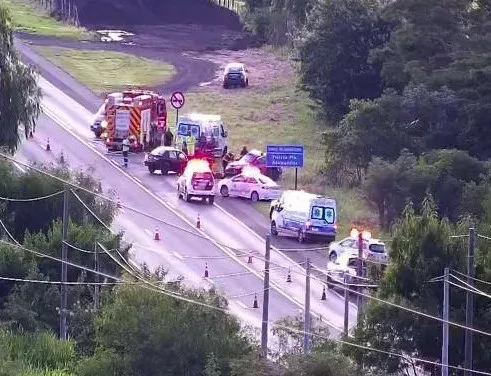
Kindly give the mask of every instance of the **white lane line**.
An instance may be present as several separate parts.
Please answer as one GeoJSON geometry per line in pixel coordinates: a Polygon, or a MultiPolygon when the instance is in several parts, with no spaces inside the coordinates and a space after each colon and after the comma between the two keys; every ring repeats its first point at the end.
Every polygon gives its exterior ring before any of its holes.
{"type": "Polygon", "coordinates": [[[140,183],[141,185],[142,183],[143,182],[139,179],[133,176],[133,179],[140,183]]]}
{"type": "Polygon", "coordinates": [[[184,260],[184,257],[179,254],[178,252],[174,251],[172,253],[173,256],[181,260],[184,260]]]}
{"type": "Polygon", "coordinates": [[[151,236],[153,236],[152,232],[148,229],[144,229],[144,232],[150,235],[151,236]]]}
{"type": "Polygon", "coordinates": [[[13,162],[14,166],[20,171],[23,173],[26,173],[26,169],[25,169],[17,163],[15,162],[13,162]]]}
{"type": "Polygon", "coordinates": [[[204,277],[206,278],[203,278],[205,281],[213,285],[214,285],[214,281],[212,279],[208,278],[204,277]]]}
{"type": "Polygon", "coordinates": [[[249,308],[246,304],[241,301],[238,300],[236,301],[238,305],[239,305],[245,309],[248,309],[249,308]]]}
{"type": "Polygon", "coordinates": [[[121,214],[126,214],[126,211],[124,209],[120,208],[119,211],[121,214]]]}
{"type": "MultiPolygon", "coordinates": [[[[187,218],[182,214],[168,205],[168,202],[159,197],[148,188],[134,180],[131,175],[126,172],[122,167],[112,162],[119,172],[132,181],[151,197],[169,210],[174,213],[174,215],[193,228],[195,225],[187,218]]],[[[45,113],[55,121],[58,125],[64,129],[85,146],[89,148],[102,159],[108,162],[113,161],[97,150],[88,142],[82,137],[67,126],[65,122],[43,104],[42,106],[45,113]]],[[[258,278],[262,280],[262,275],[255,270],[251,268],[240,259],[238,258],[236,254],[219,243],[209,235],[204,232],[202,228],[196,231],[201,234],[219,249],[240,265],[249,271],[258,278]]],[[[303,307],[303,303],[300,303],[289,294],[280,286],[271,280],[271,287],[284,297],[291,302],[303,307]]],[[[243,226],[257,238],[263,240],[260,236],[242,222],[219,206],[215,202],[215,206],[232,219],[243,226]]],[[[329,320],[329,324],[334,328],[341,330],[343,329],[329,320]]],[[[293,264],[297,266],[303,271],[306,270],[296,263],[293,264]]],[[[316,317],[320,315],[312,311],[312,316],[316,317]]],[[[280,253],[286,259],[292,262],[294,261],[280,253]]]]}

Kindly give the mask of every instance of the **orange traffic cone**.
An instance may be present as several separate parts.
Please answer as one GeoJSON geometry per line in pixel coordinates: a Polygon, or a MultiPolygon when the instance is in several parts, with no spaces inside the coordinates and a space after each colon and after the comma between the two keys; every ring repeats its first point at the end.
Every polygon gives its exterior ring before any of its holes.
{"type": "Polygon", "coordinates": [[[160,239],[159,229],[157,228],[156,228],[154,236],[154,240],[159,241],[160,239]]]}
{"type": "Polygon", "coordinates": [[[254,297],[253,308],[259,308],[257,297],[257,294],[255,294],[254,297]]]}
{"type": "Polygon", "coordinates": [[[208,278],[209,276],[208,266],[206,262],[205,267],[204,278],[208,278]]]}
{"type": "Polygon", "coordinates": [[[326,299],[326,291],[325,286],[323,286],[323,290],[321,298],[321,300],[325,301],[326,299]]]}
{"type": "Polygon", "coordinates": [[[50,143],[49,138],[47,138],[46,151],[51,151],[50,143]]]}
{"type": "Polygon", "coordinates": [[[197,218],[196,226],[199,230],[201,227],[200,216],[198,213],[197,218]]]}
{"type": "Polygon", "coordinates": [[[252,264],[253,263],[252,258],[253,260],[252,255],[252,250],[249,254],[248,259],[248,264],[252,264]]]}
{"type": "Polygon", "coordinates": [[[291,275],[291,271],[289,267],[288,272],[287,278],[286,282],[289,283],[293,282],[292,281],[291,275]]]}
{"type": "Polygon", "coordinates": [[[117,198],[117,208],[121,208],[122,206],[121,205],[121,201],[119,195],[117,198]]]}

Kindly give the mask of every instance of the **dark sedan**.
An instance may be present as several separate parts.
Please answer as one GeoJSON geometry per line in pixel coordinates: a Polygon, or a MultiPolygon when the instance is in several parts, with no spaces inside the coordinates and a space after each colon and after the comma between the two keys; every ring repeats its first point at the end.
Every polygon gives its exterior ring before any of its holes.
{"type": "Polygon", "coordinates": [[[224,171],[225,177],[231,177],[237,175],[241,173],[243,168],[247,166],[252,166],[258,168],[262,174],[267,176],[276,181],[281,177],[282,171],[280,168],[274,167],[268,167],[266,161],[266,155],[256,150],[251,150],[240,159],[241,160],[230,162],[224,171]]]}
{"type": "Polygon", "coordinates": [[[173,147],[165,146],[158,147],[148,154],[145,155],[144,163],[147,168],[152,175],[155,171],[160,170],[162,175],[165,175],[169,172],[174,172],[180,174],[184,171],[188,160],[187,156],[181,151],[173,147]]]}

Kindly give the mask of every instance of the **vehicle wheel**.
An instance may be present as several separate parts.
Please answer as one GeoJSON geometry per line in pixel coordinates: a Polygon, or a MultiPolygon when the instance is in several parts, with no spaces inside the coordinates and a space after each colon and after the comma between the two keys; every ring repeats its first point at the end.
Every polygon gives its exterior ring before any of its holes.
{"type": "Polygon", "coordinates": [[[180,192],[180,188],[178,184],[177,186],[177,193],[178,199],[181,199],[182,196],[180,192]]]}
{"type": "Polygon", "coordinates": [[[150,174],[154,174],[155,172],[155,168],[154,168],[150,166],[148,166],[148,172],[149,170],[150,174]]]}
{"type": "Polygon", "coordinates": [[[257,192],[255,190],[253,193],[252,191],[251,197],[251,201],[254,202],[258,202],[259,200],[259,196],[257,192]]]}
{"type": "Polygon", "coordinates": [[[298,239],[299,243],[305,243],[306,241],[306,235],[304,230],[302,229],[301,228],[298,232],[298,239]]]}
{"type": "Polygon", "coordinates": [[[224,89],[228,89],[229,86],[227,85],[229,84],[223,83],[223,87],[224,89]]]}
{"type": "Polygon", "coordinates": [[[334,288],[334,284],[332,278],[329,276],[327,276],[327,285],[328,289],[332,289],[334,288]]]}
{"type": "Polygon", "coordinates": [[[96,138],[100,138],[102,134],[102,130],[100,129],[96,130],[94,132],[96,138]]]}
{"type": "Polygon", "coordinates": [[[273,208],[270,209],[269,218],[272,219],[272,215],[274,210],[273,208]]]}
{"type": "Polygon", "coordinates": [[[215,204],[214,203],[214,196],[210,196],[208,199],[208,203],[211,205],[215,204]]]}
{"type": "Polygon", "coordinates": [[[184,191],[184,195],[183,197],[186,202],[190,202],[191,201],[191,197],[192,196],[188,195],[187,189],[186,187],[184,191]]]}
{"type": "Polygon", "coordinates": [[[229,195],[229,191],[227,186],[225,185],[223,185],[220,189],[220,193],[222,196],[223,197],[228,197],[229,195]]]}
{"type": "Polygon", "coordinates": [[[275,221],[271,221],[270,230],[272,235],[274,236],[278,236],[278,232],[277,227],[275,221]]]}
{"type": "Polygon", "coordinates": [[[337,258],[337,253],[333,251],[329,254],[329,261],[334,262],[336,262],[337,258]]]}

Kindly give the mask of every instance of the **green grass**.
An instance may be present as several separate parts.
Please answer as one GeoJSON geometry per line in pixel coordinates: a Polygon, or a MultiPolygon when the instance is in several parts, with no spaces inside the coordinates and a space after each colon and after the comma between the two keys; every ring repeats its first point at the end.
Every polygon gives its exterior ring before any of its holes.
{"type": "Polygon", "coordinates": [[[86,86],[99,95],[106,92],[116,91],[120,89],[138,86],[147,87],[154,87],[169,81],[175,74],[175,68],[168,63],[140,58],[133,55],[116,52],[102,51],[77,50],[57,47],[45,47],[35,46],[34,50],[68,73],[78,81],[86,86]]]}
{"type": "MultiPolygon", "coordinates": [[[[221,115],[229,131],[229,141],[232,151],[238,152],[243,145],[264,150],[267,144],[300,144],[305,146],[306,154],[305,168],[298,171],[298,188],[315,193],[325,194],[337,200],[340,236],[348,235],[353,225],[365,228],[377,234],[377,220],[376,213],[369,209],[358,190],[331,188],[319,172],[324,163],[324,147],[321,143],[322,124],[317,118],[315,108],[305,93],[296,89],[292,83],[284,83],[272,88],[260,89],[232,90],[209,93],[187,93],[185,112],[194,111],[221,115]]],[[[286,169],[281,185],[290,189],[294,187],[294,170],[286,169]]],[[[268,216],[269,203],[260,203],[256,204],[258,210],[268,216]]]]}
{"type": "Polygon", "coordinates": [[[15,32],[16,31],[39,35],[79,40],[90,40],[94,38],[94,35],[85,29],[69,25],[58,21],[50,17],[47,10],[40,6],[38,2],[30,0],[2,0],[1,4],[7,7],[10,11],[15,32]]]}

